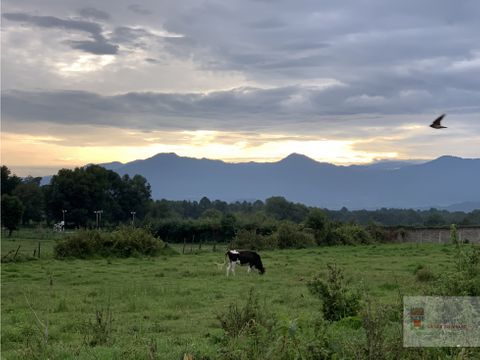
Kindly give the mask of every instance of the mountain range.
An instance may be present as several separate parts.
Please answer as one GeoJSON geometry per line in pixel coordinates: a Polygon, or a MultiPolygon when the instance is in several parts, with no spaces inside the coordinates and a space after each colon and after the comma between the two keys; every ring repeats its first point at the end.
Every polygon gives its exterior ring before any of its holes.
{"type": "Polygon", "coordinates": [[[137,160],[127,163],[114,162],[101,165],[120,174],[141,175],[147,178],[151,186],[153,199],[186,200],[198,200],[205,196],[212,200],[218,199],[228,202],[262,200],[272,196],[282,196],[291,201],[331,209],[345,207],[349,209],[412,208],[423,209],[433,207],[456,211],[469,211],[480,208],[480,159],[467,159],[450,156],[443,156],[431,161],[422,162],[414,161],[383,161],[367,165],[340,166],[319,162],[300,154],[292,154],[277,162],[262,163],[258,162],[230,163],[216,160],[181,157],[173,153],[161,153],[144,160],[137,160]]]}

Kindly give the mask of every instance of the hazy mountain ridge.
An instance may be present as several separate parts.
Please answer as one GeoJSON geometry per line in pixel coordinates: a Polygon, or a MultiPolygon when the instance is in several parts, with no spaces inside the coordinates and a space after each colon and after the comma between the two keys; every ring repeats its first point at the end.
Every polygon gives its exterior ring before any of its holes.
{"type": "Polygon", "coordinates": [[[137,160],[124,164],[116,162],[103,165],[121,174],[140,174],[146,177],[152,187],[152,198],[157,199],[165,198],[172,200],[198,200],[204,196],[229,202],[241,199],[264,199],[275,195],[283,196],[289,200],[309,205],[335,209],[345,206],[350,209],[371,209],[383,207],[410,208],[421,208],[430,207],[447,208],[453,204],[461,208],[463,203],[469,202],[468,209],[480,200],[480,159],[466,159],[450,156],[443,156],[437,159],[421,163],[417,161],[393,161],[389,166],[388,161],[366,165],[342,166],[318,162],[301,154],[292,154],[278,162],[264,163],[255,162],[241,163],[229,163],[219,160],[201,159],[182,157],[172,153],[163,153],[144,160],[137,160]]]}

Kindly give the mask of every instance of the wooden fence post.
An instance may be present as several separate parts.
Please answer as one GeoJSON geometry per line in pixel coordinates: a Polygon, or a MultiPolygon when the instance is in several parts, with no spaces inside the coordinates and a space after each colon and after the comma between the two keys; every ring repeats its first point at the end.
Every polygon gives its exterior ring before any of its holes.
{"type": "Polygon", "coordinates": [[[21,246],[22,245],[19,245],[13,257],[13,259],[15,259],[21,246]]]}

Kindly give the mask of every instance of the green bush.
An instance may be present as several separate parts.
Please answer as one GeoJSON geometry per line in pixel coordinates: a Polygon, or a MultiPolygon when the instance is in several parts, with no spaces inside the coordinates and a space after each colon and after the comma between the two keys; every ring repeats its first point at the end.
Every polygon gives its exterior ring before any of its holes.
{"type": "Polygon", "coordinates": [[[401,321],[397,317],[402,313],[401,306],[398,304],[392,308],[380,303],[374,302],[371,299],[367,298],[364,306],[361,312],[362,323],[362,327],[365,333],[365,344],[361,358],[378,360],[387,359],[394,359],[405,358],[404,350],[402,340],[402,330],[401,321]],[[397,318],[392,322],[391,318],[397,318]]]}
{"type": "Polygon", "coordinates": [[[454,245],[459,245],[458,234],[457,228],[455,224],[452,224],[450,227],[450,242],[454,245]]]}
{"type": "Polygon", "coordinates": [[[310,319],[306,322],[287,319],[279,320],[269,309],[266,303],[260,304],[258,295],[251,289],[243,307],[232,303],[224,314],[216,315],[224,332],[223,336],[219,338],[218,359],[227,360],[240,360],[273,359],[283,360],[298,359],[310,360],[331,358],[331,353],[328,347],[325,331],[325,324],[323,319],[310,319]]]}
{"type": "Polygon", "coordinates": [[[316,276],[313,280],[309,281],[307,285],[311,293],[321,299],[323,303],[322,311],[326,320],[336,321],[348,316],[354,316],[357,314],[360,307],[360,293],[347,285],[344,279],[343,271],[334,264],[328,264],[328,277],[326,282],[321,276],[316,276]]]}
{"type": "Polygon", "coordinates": [[[277,245],[280,248],[304,248],[315,244],[314,236],[301,230],[298,225],[294,224],[295,223],[285,221],[281,223],[276,232],[273,236],[275,236],[277,245]]]}
{"type": "Polygon", "coordinates": [[[458,244],[454,255],[455,259],[455,271],[446,273],[441,276],[436,284],[436,291],[439,295],[450,296],[480,296],[480,246],[462,244],[458,244]]]}
{"type": "Polygon", "coordinates": [[[97,256],[104,257],[119,257],[123,258],[142,255],[147,256],[155,256],[168,251],[166,244],[160,239],[155,237],[148,231],[141,228],[125,227],[121,227],[113,232],[105,232],[97,230],[91,230],[79,231],[63,240],[58,241],[54,248],[54,256],[58,259],[73,257],[85,259],[97,256]]]}
{"type": "Polygon", "coordinates": [[[434,280],[436,277],[434,273],[429,269],[424,267],[421,267],[415,271],[415,274],[417,281],[424,282],[428,282],[434,280]]]}
{"type": "Polygon", "coordinates": [[[241,229],[236,234],[231,246],[232,248],[257,250],[274,249],[277,247],[276,238],[272,235],[264,235],[258,234],[255,230],[249,231],[251,230],[241,229]]]}
{"type": "Polygon", "coordinates": [[[328,233],[327,240],[328,244],[356,245],[359,244],[370,244],[374,242],[374,240],[370,233],[362,226],[355,224],[340,224],[335,228],[328,233]]]}
{"type": "Polygon", "coordinates": [[[316,208],[311,209],[305,221],[305,226],[313,231],[313,235],[317,244],[320,245],[325,242],[330,229],[331,224],[327,217],[326,213],[323,210],[316,208]]]}

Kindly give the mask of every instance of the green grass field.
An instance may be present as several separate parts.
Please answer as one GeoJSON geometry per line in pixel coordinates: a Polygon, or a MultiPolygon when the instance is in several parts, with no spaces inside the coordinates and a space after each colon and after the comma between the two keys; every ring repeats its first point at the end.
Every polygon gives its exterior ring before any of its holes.
{"type": "Polygon", "coordinates": [[[216,340],[222,333],[216,316],[227,309],[229,304],[244,301],[250,288],[254,288],[263,302],[281,318],[301,321],[316,316],[320,308],[319,300],[309,293],[306,284],[315,274],[326,273],[326,265],[333,262],[343,268],[348,279],[382,303],[393,303],[402,295],[425,295],[425,284],[417,281],[412,273],[420,264],[437,273],[453,267],[454,247],[444,245],[387,244],[349,247],[322,247],[297,250],[260,251],[267,272],[262,277],[256,273],[247,274],[246,268],[237,267],[237,276],[227,278],[217,264],[224,261],[224,248],[212,253],[212,247],[206,247],[200,252],[181,254],[168,257],[146,258],[78,260],[59,261],[52,258],[53,241],[44,236],[42,240],[19,235],[13,241],[2,237],[2,255],[21,245],[23,252],[32,254],[40,240],[42,250],[40,260],[3,263],[1,269],[2,359],[42,358],[46,353],[52,359],[179,359],[185,353],[199,353],[214,358],[216,354],[216,340]],[[42,341],[48,321],[48,343],[42,341]],[[97,313],[103,316],[101,322],[97,322],[97,313]]]}

